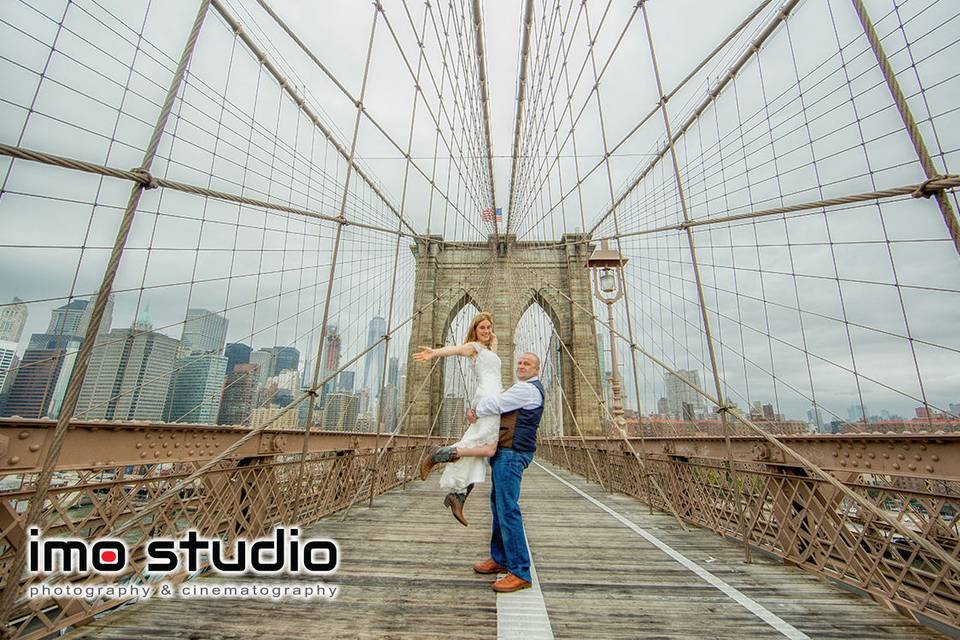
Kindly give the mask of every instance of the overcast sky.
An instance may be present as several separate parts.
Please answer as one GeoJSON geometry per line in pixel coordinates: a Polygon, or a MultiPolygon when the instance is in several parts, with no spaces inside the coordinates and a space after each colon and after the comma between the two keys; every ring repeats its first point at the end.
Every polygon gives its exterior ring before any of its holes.
{"type": "MultiPolygon", "coordinates": [[[[856,403],[909,416],[922,398],[941,409],[960,398],[960,263],[933,200],[903,200],[700,228],[694,235],[726,392],[742,407],[749,401],[775,402],[782,413],[803,417],[813,399],[843,419],[856,403]]],[[[674,231],[629,236],[683,220],[669,153],[623,199],[615,220],[604,214],[664,145],[664,124],[658,112],[636,128],[659,101],[643,17],[632,2],[535,2],[527,102],[513,211],[509,210],[522,2],[483,2],[495,197],[520,239],[544,241],[600,223],[598,237],[622,234],[632,320],[637,343],[678,369],[698,369],[713,393],[686,236],[674,231]],[[607,166],[602,155],[619,143],[607,166]]],[[[849,3],[805,0],[676,144],[689,217],[717,216],[915,183],[924,177],[849,3]]],[[[441,234],[448,240],[482,240],[491,232],[480,211],[489,204],[469,2],[388,2],[376,21],[355,156],[384,199],[354,173],[344,211],[347,219],[395,231],[398,211],[416,232],[441,234]]],[[[10,1],[0,6],[0,141],[126,169],[138,166],[197,6],[196,2],[10,1]]],[[[334,243],[335,224],[162,190],[145,193],[119,273],[113,327],[126,327],[148,303],[155,326],[176,337],[188,306],[220,310],[231,320],[227,338],[260,347],[292,343],[305,354],[315,352],[334,243]]],[[[167,179],[339,215],[347,163],[218,14],[211,9],[152,171],[167,179]]],[[[32,300],[25,336],[45,329],[51,307],[96,290],[129,192],[129,183],[0,158],[4,192],[0,204],[0,300],[32,300]]],[[[253,0],[229,0],[227,7],[342,147],[350,150],[375,12],[369,2],[303,2],[276,0],[270,4],[330,72],[323,73],[253,0]]],[[[956,171],[960,138],[957,6],[946,0],[874,0],[869,5],[902,83],[940,171],[956,171]]],[[[415,262],[406,237],[353,227],[341,237],[329,321],[340,325],[345,359],[364,349],[369,317],[392,315],[393,324],[410,317],[415,262]]],[[[648,2],[651,31],[665,89],[669,92],[757,6],[757,0],[648,2]]],[[[773,1],[670,101],[668,115],[676,132],[781,4],[773,1]]],[[[663,392],[663,371],[640,358],[640,402],[648,412],[663,392]]],[[[390,353],[404,357],[409,333],[399,332],[390,353]]],[[[626,307],[617,306],[617,327],[627,334],[626,307]]],[[[547,329],[523,330],[543,344],[547,329]]]]}

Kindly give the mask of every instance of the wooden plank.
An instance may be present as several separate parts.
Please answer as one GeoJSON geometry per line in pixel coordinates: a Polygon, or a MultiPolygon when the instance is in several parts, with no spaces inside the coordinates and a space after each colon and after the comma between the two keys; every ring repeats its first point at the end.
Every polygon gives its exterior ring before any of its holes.
{"type": "MultiPolygon", "coordinates": [[[[374,508],[356,506],[342,523],[338,514],[302,529],[301,537],[333,537],[341,547],[341,569],[326,582],[340,586],[340,595],[333,601],[154,599],[117,611],[72,632],[67,638],[104,639],[147,637],[170,640],[322,637],[381,638],[492,638],[497,634],[496,595],[489,589],[490,577],[473,574],[470,564],[487,556],[489,530],[488,485],[480,485],[465,506],[471,526],[463,529],[444,507],[436,476],[377,498],[374,508]]],[[[558,638],[782,638],[771,627],[614,519],[533,465],[524,478],[521,500],[528,536],[554,634],[558,638]]],[[[573,475],[553,469],[559,475],[625,516],[813,638],[941,638],[938,634],[861,597],[795,568],[762,556],[746,566],[740,546],[703,529],[683,532],[669,515],[648,515],[646,506],[627,496],[607,494],[573,475]]],[[[248,577],[249,582],[285,582],[289,579],[248,577]]],[[[296,575],[288,580],[306,584],[317,581],[296,575]]],[[[206,576],[204,583],[226,580],[206,576]]]]}

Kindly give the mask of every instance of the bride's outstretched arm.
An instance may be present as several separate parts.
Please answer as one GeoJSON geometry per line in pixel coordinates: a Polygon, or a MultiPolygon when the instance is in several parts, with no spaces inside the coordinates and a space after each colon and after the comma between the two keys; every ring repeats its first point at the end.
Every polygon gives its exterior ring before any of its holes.
{"type": "Polygon", "coordinates": [[[456,355],[466,357],[472,357],[476,352],[475,348],[469,344],[446,346],[441,348],[435,349],[424,346],[420,346],[419,351],[413,354],[413,359],[418,362],[424,362],[436,357],[444,357],[456,355]]]}

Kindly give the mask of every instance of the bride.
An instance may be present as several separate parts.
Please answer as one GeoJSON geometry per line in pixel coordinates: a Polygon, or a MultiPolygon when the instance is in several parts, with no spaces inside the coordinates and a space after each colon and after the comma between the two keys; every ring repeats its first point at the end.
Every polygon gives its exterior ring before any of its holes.
{"type": "MultiPolygon", "coordinates": [[[[444,500],[444,505],[450,508],[453,515],[464,526],[469,525],[463,515],[463,506],[475,483],[484,482],[486,462],[482,459],[491,457],[496,453],[499,431],[499,416],[494,415],[480,418],[468,428],[459,442],[447,447],[434,447],[428,451],[421,463],[420,478],[425,481],[432,468],[438,464],[452,462],[444,468],[439,485],[448,492],[444,500]]],[[[421,346],[419,351],[412,356],[416,362],[425,362],[435,357],[458,356],[469,358],[478,381],[472,404],[476,405],[480,398],[501,393],[501,359],[496,355],[497,339],[493,332],[492,315],[482,311],[471,322],[464,344],[434,349],[421,346]]]]}

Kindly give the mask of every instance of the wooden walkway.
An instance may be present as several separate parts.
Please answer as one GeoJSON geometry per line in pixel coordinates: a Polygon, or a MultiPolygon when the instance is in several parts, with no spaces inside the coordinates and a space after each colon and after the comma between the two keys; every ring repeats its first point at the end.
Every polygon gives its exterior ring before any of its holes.
{"type": "MultiPolygon", "coordinates": [[[[629,497],[610,494],[563,471],[531,465],[524,479],[522,503],[530,546],[552,632],[556,638],[889,638],[906,639],[943,637],[868,600],[765,556],[748,565],[742,562],[742,547],[702,529],[683,532],[670,516],[648,514],[645,506],[629,497]],[[619,514],[619,519],[575,491],[574,486],[619,514]],[[660,543],[644,538],[624,518],[660,543]]],[[[333,537],[341,547],[341,568],[328,582],[341,590],[334,601],[152,599],[108,615],[74,631],[67,638],[101,639],[154,638],[162,639],[417,638],[492,638],[498,635],[498,602],[487,577],[474,574],[469,565],[487,556],[489,520],[487,484],[475,490],[465,510],[472,526],[463,529],[444,509],[436,475],[378,498],[373,509],[356,506],[344,522],[338,514],[305,529],[301,536],[333,537]]],[[[500,631],[505,637],[518,630],[526,640],[551,636],[503,623],[509,595],[500,596],[500,631]]],[[[196,582],[213,583],[220,578],[204,578],[196,582]]],[[[293,577],[306,585],[316,580],[293,577]]],[[[248,581],[282,581],[257,577],[248,581]]]]}

